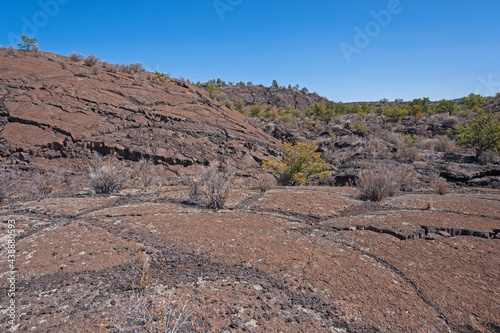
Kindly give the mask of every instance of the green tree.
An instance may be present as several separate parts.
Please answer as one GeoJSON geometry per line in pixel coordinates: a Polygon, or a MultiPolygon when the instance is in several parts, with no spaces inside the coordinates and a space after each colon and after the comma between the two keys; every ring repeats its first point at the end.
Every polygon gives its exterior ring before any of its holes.
{"type": "Polygon", "coordinates": [[[410,106],[418,105],[421,109],[421,112],[428,113],[429,113],[430,103],[430,99],[427,97],[423,97],[425,98],[414,99],[411,103],[410,101],[410,106]]]}
{"type": "Polygon", "coordinates": [[[17,44],[20,49],[29,51],[30,50],[35,46],[37,45],[37,39],[35,38],[30,38],[27,36],[22,36],[21,38],[23,42],[24,43],[17,44]]]}
{"type": "Polygon", "coordinates": [[[462,98],[458,103],[458,104],[463,105],[469,109],[473,109],[484,106],[486,103],[485,99],[480,95],[472,93],[468,96],[462,98]]]}
{"type": "Polygon", "coordinates": [[[448,135],[453,138],[462,146],[468,148],[474,148],[476,151],[476,156],[478,157],[483,153],[489,150],[497,154],[500,154],[500,120],[498,114],[486,114],[483,110],[479,109],[477,112],[476,117],[470,121],[466,127],[462,125],[457,126],[453,131],[449,131],[448,135]]]}
{"type": "Polygon", "coordinates": [[[278,88],[279,86],[277,81],[275,80],[272,81],[272,86],[278,88]]]}
{"type": "Polygon", "coordinates": [[[207,88],[207,90],[210,96],[210,98],[214,99],[218,99],[220,95],[220,90],[218,90],[214,84],[209,84],[207,88]]]}
{"type": "Polygon", "coordinates": [[[443,99],[444,100],[439,101],[439,102],[436,106],[432,108],[436,113],[445,113],[454,114],[456,113],[458,109],[458,105],[455,101],[443,99]]]}
{"type": "Polygon", "coordinates": [[[314,178],[321,178],[328,177],[334,173],[330,171],[325,171],[329,165],[321,158],[319,151],[317,153],[318,144],[314,142],[299,142],[295,144],[285,142],[283,156],[281,162],[265,161],[262,166],[271,172],[278,180],[281,184],[297,185],[304,184],[310,181],[314,178]]]}
{"type": "Polygon", "coordinates": [[[244,104],[242,101],[233,101],[234,108],[238,111],[243,114],[243,110],[244,104]]]}
{"type": "Polygon", "coordinates": [[[256,104],[252,106],[250,110],[250,115],[253,117],[262,117],[263,115],[262,110],[263,106],[260,104],[256,104]]]}

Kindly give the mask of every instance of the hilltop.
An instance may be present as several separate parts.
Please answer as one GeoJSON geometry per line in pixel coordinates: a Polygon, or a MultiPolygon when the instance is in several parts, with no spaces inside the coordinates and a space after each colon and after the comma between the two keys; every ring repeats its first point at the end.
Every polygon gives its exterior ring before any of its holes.
{"type": "Polygon", "coordinates": [[[267,134],[247,123],[240,113],[222,106],[218,101],[211,99],[204,90],[178,80],[160,77],[129,65],[118,72],[116,65],[99,62],[91,66],[85,66],[83,59],[72,60],[63,56],[41,53],[36,58],[19,52],[10,56],[7,49],[0,49],[0,139],[2,143],[0,159],[12,159],[41,167],[77,167],[82,164],[76,160],[90,157],[94,151],[105,155],[112,153],[125,160],[136,161],[143,157],[164,165],[173,176],[192,172],[214,160],[222,160],[244,173],[256,168],[263,159],[277,158],[281,143],[267,134]]]}

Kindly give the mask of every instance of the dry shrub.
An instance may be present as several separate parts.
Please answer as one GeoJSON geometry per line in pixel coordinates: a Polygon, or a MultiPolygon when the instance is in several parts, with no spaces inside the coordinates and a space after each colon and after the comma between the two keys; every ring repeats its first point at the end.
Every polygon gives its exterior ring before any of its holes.
{"type": "Polygon", "coordinates": [[[145,81],[146,76],[144,72],[135,72],[132,74],[133,78],[133,85],[142,86],[144,83],[144,79],[145,81]]]}
{"type": "Polygon", "coordinates": [[[421,158],[417,147],[413,146],[409,146],[405,144],[398,144],[396,150],[397,148],[395,155],[395,159],[402,162],[412,162],[420,160],[421,158]]]}
{"type": "Polygon", "coordinates": [[[14,173],[12,171],[8,170],[4,167],[0,167],[0,202],[1,202],[5,199],[13,194],[14,194],[15,188],[18,180],[14,173]]]}
{"type": "Polygon", "coordinates": [[[142,158],[136,165],[132,177],[137,181],[140,186],[145,188],[152,187],[156,186],[160,179],[161,166],[154,164],[153,160],[149,159],[142,158]]]}
{"type": "Polygon", "coordinates": [[[265,192],[276,187],[277,185],[277,181],[275,177],[270,174],[265,173],[267,174],[262,174],[257,176],[257,178],[252,180],[250,183],[250,189],[260,190],[261,192],[265,192]]]}
{"type": "Polygon", "coordinates": [[[490,150],[485,150],[487,151],[478,151],[480,152],[476,154],[478,162],[482,165],[486,165],[490,164],[494,162],[498,159],[498,155],[494,152],[490,150]]]}
{"type": "Polygon", "coordinates": [[[7,48],[7,55],[11,56],[15,56],[16,55],[16,51],[12,44],[10,44],[7,48]]]}
{"type": "Polygon", "coordinates": [[[117,159],[112,156],[102,157],[95,153],[93,162],[89,167],[89,172],[88,176],[90,179],[92,187],[97,194],[109,194],[121,190],[127,183],[129,179],[129,169],[122,165],[117,159]]]}
{"type": "Polygon", "coordinates": [[[84,58],[83,54],[75,53],[77,52],[72,52],[70,56],[70,59],[75,62],[79,62],[80,60],[84,58]]]}
{"type": "Polygon", "coordinates": [[[132,260],[131,264],[132,270],[132,277],[130,278],[132,283],[132,288],[141,292],[146,292],[150,285],[150,270],[149,272],[150,264],[150,259],[143,246],[138,244],[136,246],[137,254],[136,258],[132,260]]]}
{"type": "Polygon", "coordinates": [[[211,165],[203,169],[200,175],[191,177],[188,181],[190,189],[190,199],[192,203],[211,209],[219,209],[223,208],[234,186],[234,176],[232,171],[223,171],[219,163],[214,163],[211,165]]]}
{"type": "Polygon", "coordinates": [[[107,72],[112,73],[117,73],[119,68],[119,65],[114,64],[106,63],[104,67],[107,72]]]}
{"type": "Polygon", "coordinates": [[[385,143],[382,139],[376,136],[370,136],[370,138],[366,140],[365,146],[366,144],[368,154],[373,158],[379,158],[386,159],[391,157],[391,153],[389,149],[385,143]]]}
{"type": "Polygon", "coordinates": [[[373,168],[361,170],[356,182],[361,200],[368,200],[377,202],[387,197],[393,196],[402,187],[410,183],[411,177],[408,166],[402,168],[398,167],[390,168],[386,166],[379,165],[373,168]]]}
{"type": "Polygon", "coordinates": [[[98,75],[100,70],[99,71],[99,66],[96,65],[92,67],[92,71],[93,75],[98,75]]]}
{"type": "Polygon", "coordinates": [[[455,153],[459,151],[460,149],[457,145],[455,141],[444,135],[443,136],[439,136],[435,137],[433,142],[434,150],[437,152],[451,153],[455,153]]]}
{"type": "Polygon", "coordinates": [[[114,324],[115,328],[121,333],[136,332],[142,332],[155,333],[159,332],[172,333],[180,332],[193,313],[192,309],[187,300],[183,301],[180,297],[175,296],[172,292],[166,292],[162,294],[140,293],[133,289],[131,294],[127,300],[123,301],[116,300],[115,303],[118,310],[116,315],[115,313],[114,324]]]}
{"type": "Polygon", "coordinates": [[[41,52],[38,46],[36,45],[34,45],[29,51],[31,56],[34,57],[39,57],[41,54],[41,52]]]}
{"type": "Polygon", "coordinates": [[[450,189],[450,186],[448,182],[443,178],[439,178],[439,180],[434,184],[437,192],[438,194],[443,195],[447,194],[450,189]]]}
{"type": "Polygon", "coordinates": [[[111,304],[116,306],[113,325],[119,332],[167,332],[174,333],[180,331],[192,315],[193,312],[187,301],[183,301],[180,297],[175,296],[171,291],[151,291],[149,270],[150,264],[150,259],[142,246],[137,246],[138,254],[136,260],[131,262],[131,267],[133,276],[131,278],[132,286],[130,294],[127,299],[120,301],[117,296],[111,304]]]}
{"type": "Polygon", "coordinates": [[[100,59],[91,53],[86,57],[84,61],[84,65],[91,67],[95,66],[98,62],[99,60],[100,59]]]}
{"type": "Polygon", "coordinates": [[[135,63],[137,64],[121,65],[120,68],[120,72],[124,73],[131,74],[142,72],[146,71],[145,70],[141,63],[135,63]]]}
{"type": "Polygon", "coordinates": [[[50,196],[58,186],[60,182],[58,178],[55,174],[44,171],[38,170],[40,171],[35,172],[32,177],[32,181],[34,186],[34,190],[33,195],[38,199],[42,199],[50,196]]]}

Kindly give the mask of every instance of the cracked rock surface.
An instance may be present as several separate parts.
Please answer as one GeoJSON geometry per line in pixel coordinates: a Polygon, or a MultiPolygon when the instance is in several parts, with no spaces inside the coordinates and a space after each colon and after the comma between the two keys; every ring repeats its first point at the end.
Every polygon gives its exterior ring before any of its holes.
{"type": "Polygon", "coordinates": [[[199,166],[205,165],[216,159],[222,159],[244,173],[259,166],[261,161],[276,159],[281,145],[279,141],[248,124],[243,116],[236,111],[228,109],[209,97],[205,90],[169,78],[165,84],[154,81],[154,74],[143,72],[143,78],[139,81],[130,74],[108,72],[101,67],[96,71],[80,62],[72,62],[67,57],[52,55],[51,60],[32,57],[19,53],[15,56],[8,56],[3,48],[0,54],[0,159],[16,156],[18,160],[36,165],[62,166],[70,160],[87,156],[94,151],[104,154],[114,153],[123,159],[136,161],[142,156],[167,166],[173,175],[195,172],[199,166]]]}
{"type": "MultiPolygon", "coordinates": [[[[354,188],[310,187],[294,188],[279,187],[265,193],[249,190],[238,191],[225,210],[214,212],[184,203],[188,196],[187,187],[169,187],[155,194],[125,194],[97,197],[88,196],[53,198],[36,201],[16,202],[2,206],[1,236],[5,238],[8,219],[15,219],[18,232],[16,265],[17,269],[18,332],[112,332],[118,307],[115,299],[125,301],[131,298],[131,259],[137,252],[138,243],[150,259],[150,290],[168,290],[179,298],[187,299],[194,313],[183,328],[187,332],[498,332],[500,325],[500,238],[500,190],[481,189],[438,196],[423,192],[404,194],[376,204],[359,201],[354,188]],[[420,207],[422,200],[433,200],[433,209],[420,207]]],[[[8,287],[3,273],[0,283],[0,302],[5,302],[8,287]]],[[[0,272],[7,272],[6,256],[1,255],[0,272]]],[[[0,327],[7,327],[6,319],[1,319],[0,327]]]]}

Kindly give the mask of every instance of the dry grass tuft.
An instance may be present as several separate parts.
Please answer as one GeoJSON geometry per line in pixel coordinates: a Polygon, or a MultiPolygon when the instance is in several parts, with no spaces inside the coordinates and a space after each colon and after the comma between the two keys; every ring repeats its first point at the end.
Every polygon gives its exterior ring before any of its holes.
{"type": "Polygon", "coordinates": [[[0,167],[0,202],[1,202],[8,197],[14,193],[16,185],[18,179],[12,171],[8,170],[4,167],[0,167]]]}
{"type": "Polygon", "coordinates": [[[190,199],[192,203],[208,208],[217,210],[223,208],[234,186],[235,180],[234,175],[232,171],[223,171],[219,163],[214,163],[208,167],[204,168],[200,175],[192,177],[188,179],[188,184],[190,188],[190,199]]]}
{"type": "Polygon", "coordinates": [[[410,183],[411,177],[408,167],[401,168],[397,167],[391,169],[386,166],[379,165],[374,168],[361,170],[358,176],[357,185],[360,197],[363,200],[368,200],[377,202],[387,197],[393,196],[402,187],[410,183]]]}
{"type": "Polygon", "coordinates": [[[38,170],[40,171],[35,172],[32,177],[32,181],[34,186],[34,196],[39,200],[50,196],[58,186],[60,182],[58,178],[55,174],[44,171],[38,170]]]}
{"type": "Polygon", "coordinates": [[[90,179],[92,187],[97,194],[109,194],[121,190],[128,183],[129,177],[129,170],[124,166],[115,158],[111,156],[104,158],[97,154],[95,154],[93,163],[89,167],[89,172],[88,176],[90,179]]]}
{"type": "Polygon", "coordinates": [[[86,57],[84,61],[84,65],[91,67],[95,66],[98,62],[99,60],[100,59],[91,53],[86,57]]]}
{"type": "Polygon", "coordinates": [[[120,332],[146,332],[150,333],[157,332],[173,333],[180,332],[191,316],[193,312],[187,301],[183,301],[180,297],[175,296],[172,291],[152,291],[150,287],[150,275],[149,271],[150,263],[150,259],[142,246],[137,245],[138,256],[135,261],[131,262],[131,267],[133,275],[131,278],[132,286],[131,292],[127,299],[122,301],[117,297],[110,303],[116,306],[113,326],[120,332]]]}
{"type": "Polygon", "coordinates": [[[267,174],[261,174],[257,176],[257,178],[252,180],[249,185],[250,189],[259,190],[262,192],[265,192],[276,187],[277,185],[277,181],[275,177],[270,174],[265,173],[267,174]]]}
{"type": "Polygon", "coordinates": [[[79,62],[80,60],[84,58],[83,54],[75,53],[77,52],[72,52],[70,56],[70,59],[75,62],[79,62]]]}
{"type": "Polygon", "coordinates": [[[142,158],[135,166],[135,170],[133,172],[132,176],[140,186],[144,188],[155,187],[159,183],[161,170],[161,166],[154,164],[153,160],[149,159],[142,158]]]}
{"type": "Polygon", "coordinates": [[[439,178],[439,180],[433,184],[438,194],[443,195],[447,194],[449,192],[450,188],[450,184],[443,178],[439,178]]]}

